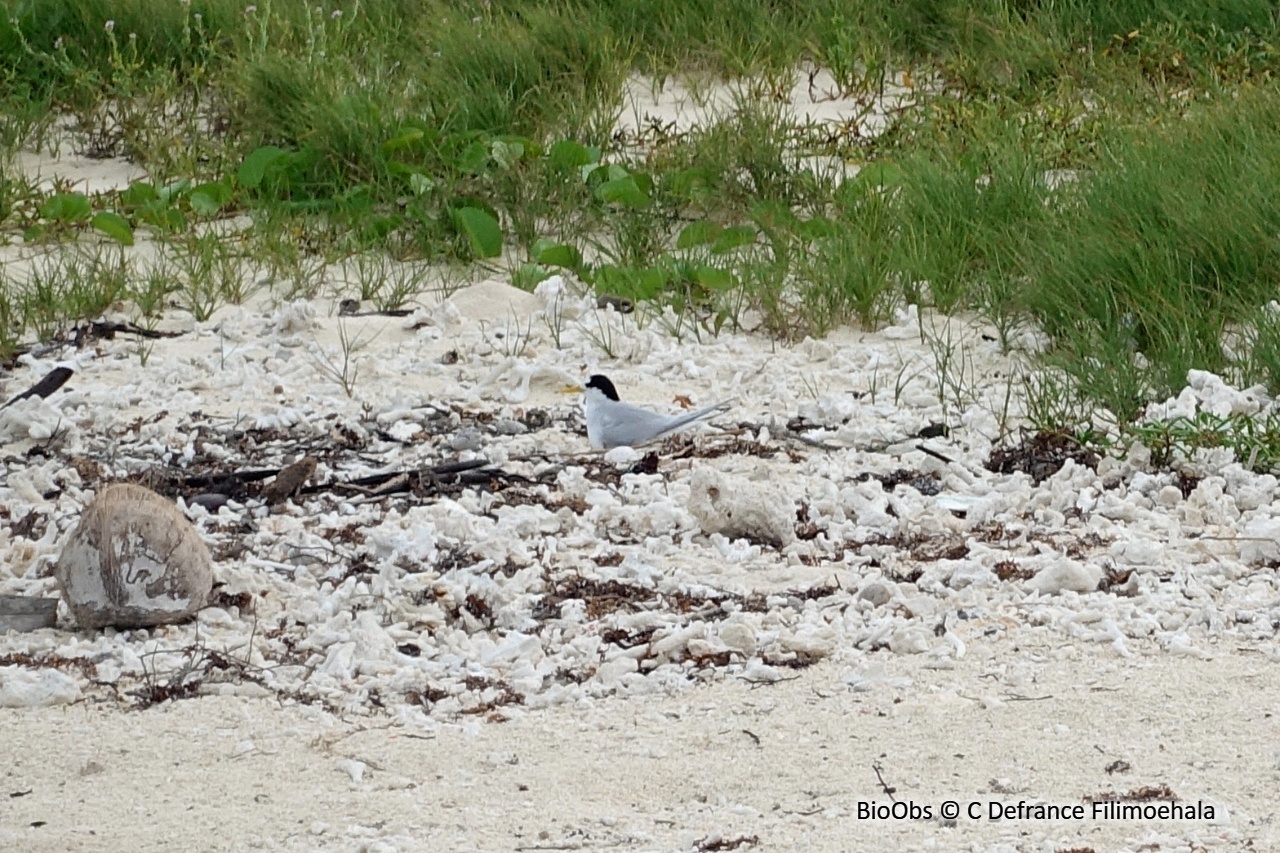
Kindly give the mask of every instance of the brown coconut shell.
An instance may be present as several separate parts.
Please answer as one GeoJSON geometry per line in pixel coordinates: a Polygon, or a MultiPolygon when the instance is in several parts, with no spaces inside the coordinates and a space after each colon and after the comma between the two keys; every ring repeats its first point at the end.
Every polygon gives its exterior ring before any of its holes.
{"type": "Polygon", "coordinates": [[[205,605],[213,584],[212,559],[197,531],[174,503],[139,484],[112,484],[101,491],[83,513],[64,546],[55,571],[64,599],[80,628],[90,629],[111,626],[130,628],[175,623],[188,618],[205,605]]]}

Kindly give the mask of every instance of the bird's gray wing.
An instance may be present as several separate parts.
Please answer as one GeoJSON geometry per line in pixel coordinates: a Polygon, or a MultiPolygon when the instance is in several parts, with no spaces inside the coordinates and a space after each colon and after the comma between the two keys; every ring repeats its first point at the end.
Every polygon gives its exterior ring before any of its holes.
{"type": "Polygon", "coordinates": [[[618,446],[640,446],[673,430],[672,423],[678,419],[623,402],[615,402],[602,413],[601,422],[603,443],[606,448],[618,446]]]}

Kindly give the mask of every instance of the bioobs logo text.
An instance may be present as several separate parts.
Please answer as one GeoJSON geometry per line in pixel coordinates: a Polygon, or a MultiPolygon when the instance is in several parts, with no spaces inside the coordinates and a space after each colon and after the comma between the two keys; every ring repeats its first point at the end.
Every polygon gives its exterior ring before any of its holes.
{"type": "Polygon", "coordinates": [[[874,801],[867,802],[859,801],[856,806],[856,819],[861,820],[931,820],[933,816],[932,805],[920,805],[910,801],[895,801],[891,803],[881,803],[874,801]]]}

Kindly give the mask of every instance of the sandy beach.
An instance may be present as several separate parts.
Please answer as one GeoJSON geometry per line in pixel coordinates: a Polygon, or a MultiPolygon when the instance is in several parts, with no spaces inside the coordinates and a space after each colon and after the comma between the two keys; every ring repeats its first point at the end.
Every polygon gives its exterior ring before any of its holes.
{"type": "MultiPolygon", "coordinates": [[[[1167,467],[1140,445],[1102,459],[1031,440],[1021,388],[1044,336],[1023,327],[1007,350],[990,324],[901,304],[884,326],[783,343],[745,324],[716,334],[666,315],[623,313],[558,275],[526,293],[495,271],[439,282],[402,316],[340,306],[355,267],[333,266],[315,298],[284,298],[247,265],[251,296],[202,320],[171,309],[150,339],[124,333],[34,347],[0,383],[0,401],[13,398],[59,366],[74,371],[65,388],[0,409],[0,594],[57,597],[53,570],[66,534],[103,483],[142,480],[178,502],[214,554],[215,594],[193,622],[149,630],[78,631],[64,604],[56,628],[0,636],[0,849],[28,851],[970,850],[991,853],[1258,851],[1278,848],[1280,519],[1277,477],[1254,473],[1219,447],[1167,467]],[[731,412],[659,446],[600,455],[589,450],[578,400],[560,391],[594,372],[608,373],[626,400],[673,413],[733,397],[731,412]],[[306,487],[278,501],[263,490],[279,470],[304,457],[316,462],[306,487]],[[1195,808],[1192,819],[1111,819],[1105,805],[1195,808]],[[212,505],[195,500],[211,475],[254,470],[212,505]],[[483,473],[468,480],[424,473],[457,463],[483,473]],[[1047,808],[1084,810],[1081,820],[1037,818],[1047,808]]],[[[1147,409],[1148,419],[1271,411],[1269,396],[1194,370],[1181,394],[1147,409]]],[[[673,133],[711,107],[670,91],[632,108],[634,144],[656,120],[673,133]]],[[[95,191],[128,185],[129,164],[66,160],[51,166],[95,191]]],[[[30,269],[47,249],[14,244],[1,250],[10,270],[30,269]]],[[[800,120],[824,120],[850,107],[813,92],[800,120]]],[[[130,256],[146,260],[160,251],[142,230],[130,256]]],[[[133,321],[123,305],[108,320],[133,321]]]]}
{"type": "Polygon", "coordinates": [[[1029,636],[975,647],[965,660],[943,670],[918,657],[888,659],[884,674],[897,682],[858,692],[842,682],[840,665],[821,664],[771,686],[725,680],[661,698],[611,699],[520,715],[504,723],[445,725],[424,734],[380,719],[348,720],[263,700],[213,696],[134,713],[86,705],[3,713],[7,756],[4,846],[28,851],[203,850],[871,850],[1264,850],[1277,843],[1275,716],[1280,709],[1273,658],[1265,652],[1218,647],[1207,660],[1150,652],[1125,661],[1098,649],[1029,636]],[[1216,817],[1206,821],[991,820],[991,803],[1083,804],[1085,800],[1165,786],[1184,802],[1212,805],[1216,817]],[[932,808],[933,819],[859,819],[858,808],[897,802],[932,808]],[[964,813],[951,825],[937,814],[949,799],[964,813]]]}

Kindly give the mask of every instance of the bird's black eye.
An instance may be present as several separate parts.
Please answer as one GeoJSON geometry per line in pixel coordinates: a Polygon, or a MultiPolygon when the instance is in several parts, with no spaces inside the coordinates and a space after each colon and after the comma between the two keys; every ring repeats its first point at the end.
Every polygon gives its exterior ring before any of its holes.
{"type": "Polygon", "coordinates": [[[600,374],[596,374],[589,377],[585,387],[598,390],[608,399],[619,402],[620,398],[612,382],[606,377],[600,374]]]}

